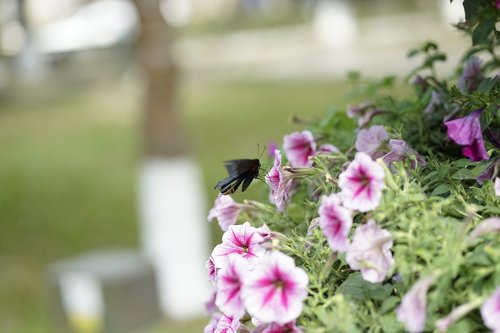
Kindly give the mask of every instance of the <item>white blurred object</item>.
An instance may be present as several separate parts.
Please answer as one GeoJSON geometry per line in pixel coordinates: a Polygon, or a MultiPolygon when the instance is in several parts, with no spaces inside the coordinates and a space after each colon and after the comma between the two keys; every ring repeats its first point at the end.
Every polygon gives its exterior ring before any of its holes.
{"type": "Polygon", "coordinates": [[[192,20],[193,12],[191,0],[164,0],[160,2],[160,7],[161,13],[166,22],[172,26],[176,27],[180,27],[188,25],[192,20]]]}
{"type": "Polygon", "coordinates": [[[40,48],[42,52],[51,53],[55,53],[75,51],[87,49],[109,47],[119,43],[128,38],[135,33],[138,23],[138,19],[136,10],[134,6],[130,1],[124,0],[100,0],[87,4],[70,17],[65,19],[60,20],[42,27],[35,36],[40,48]]]}
{"type": "Polygon", "coordinates": [[[356,43],[358,36],[358,31],[355,18],[353,14],[350,6],[347,1],[339,0],[321,0],[316,5],[313,23],[314,32],[319,41],[328,46],[342,48],[356,43]]]}
{"type": "Polygon", "coordinates": [[[90,326],[94,329],[91,331],[97,331],[102,324],[105,311],[101,285],[97,277],[92,274],[83,272],[66,272],[60,276],[59,280],[61,288],[61,297],[63,306],[67,317],[72,326],[76,328],[83,326],[87,327],[90,326]]]}
{"type": "Polygon", "coordinates": [[[200,172],[195,162],[188,158],[177,157],[168,159],[151,159],[144,161],[140,171],[139,183],[139,202],[142,238],[142,246],[145,253],[151,259],[157,270],[160,296],[160,304],[165,315],[171,317],[183,319],[204,314],[204,302],[209,295],[210,290],[205,265],[208,255],[208,229],[202,184],[200,172]]]}
{"type": "Polygon", "coordinates": [[[463,6],[463,0],[456,0],[451,3],[448,1],[439,1],[439,5],[441,16],[443,23],[451,29],[455,29],[452,25],[456,24],[465,20],[465,14],[463,6]]]}
{"type": "Polygon", "coordinates": [[[18,20],[11,20],[6,23],[0,31],[0,53],[10,56],[14,56],[19,54],[23,49],[25,45],[26,41],[26,34],[21,24],[18,20]]]}

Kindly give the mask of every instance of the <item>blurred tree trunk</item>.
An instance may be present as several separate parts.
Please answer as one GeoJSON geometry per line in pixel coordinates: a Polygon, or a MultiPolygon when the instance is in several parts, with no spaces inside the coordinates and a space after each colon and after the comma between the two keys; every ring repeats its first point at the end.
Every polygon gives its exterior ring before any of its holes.
{"type": "Polygon", "coordinates": [[[159,156],[167,157],[184,153],[185,147],[177,109],[177,94],[178,88],[177,84],[179,74],[172,55],[173,33],[162,17],[159,8],[159,0],[133,0],[139,12],[141,27],[140,36],[137,47],[139,62],[146,74],[147,86],[143,124],[143,151],[148,156],[159,156]]]}

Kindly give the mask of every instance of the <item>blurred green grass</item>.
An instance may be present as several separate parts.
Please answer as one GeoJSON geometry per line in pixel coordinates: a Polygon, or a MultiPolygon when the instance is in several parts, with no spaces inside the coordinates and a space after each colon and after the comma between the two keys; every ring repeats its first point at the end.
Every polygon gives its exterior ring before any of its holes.
{"type": "MultiPolygon", "coordinates": [[[[47,309],[48,300],[44,270],[47,263],[87,250],[105,247],[137,247],[136,176],[140,159],[139,131],[141,96],[138,85],[110,82],[91,86],[59,88],[33,94],[20,92],[0,95],[0,332],[46,333],[54,331],[47,309]]],[[[290,115],[319,119],[334,107],[344,108],[341,96],[348,90],[344,84],[327,81],[281,81],[267,82],[253,81],[249,82],[201,83],[187,83],[182,86],[180,100],[191,149],[203,172],[207,198],[207,209],[211,206],[216,194],[212,185],[226,174],[222,162],[228,159],[257,157],[257,143],[261,146],[274,142],[280,145],[284,134],[304,127],[288,122],[290,115]]],[[[143,332],[200,332],[206,320],[202,318],[188,322],[167,321],[143,332]]],[[[264,184],[256,181],[246,193],[234,195],[237,201],[247,198],[260,198],[264,184]]],[[[212,239],[221,239],[214,225],[212,239]]]]}

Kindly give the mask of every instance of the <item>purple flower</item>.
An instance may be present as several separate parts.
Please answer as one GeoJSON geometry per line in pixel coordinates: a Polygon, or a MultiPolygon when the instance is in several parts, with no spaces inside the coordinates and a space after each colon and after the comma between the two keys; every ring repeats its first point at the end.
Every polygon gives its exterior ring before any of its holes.
{"type": "Polygon", "coordinates": [[[484,181],[487,180],[492,180],[496,178],[499,170],[500,170],[500,158],[497,157],[497,158],[490,162],[488,162],[489,165],[485,168],[483,172],[482,172],[476,177],[476,181],[481,185],[483,185],[484,181]]]}
{"type": "Polygon", "coordinates": [[[245,311],[241,294],[241,290],[243,282],[243,278],[247,275],[249,271],[247,262],[241,257],[237,255],[230,255],[228,258],[228,263],[219,273],[217,281],[217,289],[216,304],[223,313],[227,315],[232,315],[240,317],[244,315],[245,311]]]}
{"type": "Polygon", "coordinates": [[[253,331],[253,333],[303,333],[303,331],[298,327],[296,325],[295,321],[294,321],[284,324],[273,323],[267,324],[261,324],[256,327],[253,331]]]}
{"type": "Polygon", "coordinates": [[[479,109],[464,117],[445,122],[444,124],[447,128],[448,137],[456,143],[463,146],[462,153],[472,161],[477,161],[486,160],[489,158],[483,141],[482,133],[480,123],[480,118],[482,109],[479,109]]]}
{"type": "Polygon", "coordinates": [[[204,303],[205,307],[205,311],[206,310],[208,314],[213,315],[218,311],[217,307],[215,303],[215,301],[217,293],[216,288],[213,288],[209,297],[204,303]]]}
{"type": "Polygon", "coordinates": [[[497,0],[496,3],[496,7],[499,11],[500,9],[500,0],[497,0]]]}
{"type": "Polygon", "coordinates": [[[214,333],[237,333],[239,328],[240,328],[240,317],[231,316],[229,315],[223,314],[218,321],[214,333]]]}
{"type": "Polygon", "coordinates": [[[435,112],[437,107],[442,104],[443,100],[441,95],[436,90],[432,90],[431,100],[430,101],[424,110],[425,115],[426,114],[429,114],[435,112]]]}
{"type": "Polygon", "coordinates": [[[415,169],[416,165],[425,166],[426,164],[424,157],[422,156],[416,151],[410,147],[408,145],[404,140],[391,139],[389,142],[389,146],[391,150],[385,155],[382,157],[385,163],[389,166],[394,162],[399,161],[403,161],[411,157],[411,168],[415,169]]]}
{"type": "Polygon", "coordinates": [[[468,239],[469,240],[473,240],[479,237],[484,234],[489,233],[500,232],[500,217],[492,217],[483,221],[477,225],[473,231],[469,234],[468,239]]]}
{"type": "Polygon", "coordinates": [[[386,131],[383,126],[379,125],[375,125],[367,129],[361,129],[358,133],[355,145],[357,151],[365,153],[374,159],[381,157],[384,153],[379,150],[384,143],[389,137],[388,133],[386,131]]]}
{"type": "Polygon", "coordinates": [[[324,154],[326,154],[337,153],[341,151],[335,146],[331,144],[322,144],[318,149],[317,153],[324,154]]]}
{"type": "Polygon", "coordinates": [[[252,227],[247,221],[242,225],[230,226],[228,230],[222,235],[222,243],[215,247],[212,252],[212,256],[214,263],[217,268],[224,268],[228,262],[228,256],[232,254],[236,254],[246,259],[251,266],[255,265],[265,253],[266,249],[261,244],[262,242],[262,238],[259,234],[256,228],[252,227]]]}
{"type": "Polygon", "coordinates": [[[310,131],[305,131],[301,132],[295,132],[284,136],[284,141],[283,148],[285,151],[286,156],[292,167],[309,167],[312,165],[312,161],[309,160],[309,157],[314,155],[316,150],[316,144],[313,136],[310,131]]]}
{"type": "Polygon", "coordinates": [[[464,70],[457,83],[457,86],[462,93],[465,94],[474,92],[477,88],[482,80],[484,80],[484,76],[481,71],[481,60],[476,57],[471,57],[467,62],[465,66],[464,70]]]}
{"type": "Polygon", "coordinates": [[[365,280],[373,283],[382,282],[385,278],[388,272],[394,263],[391,251],[393,243],[391,234],[386,230],[379,227],[373,220],[369,220],[366,224],[359,226],[356,230],[352,242],[349,246],[346,253],[346,260],[350,267],[355,270],[361,270],[362,275],[365,280]]]}
{"type": "Polygon", "coordinates": [[[407,330],[412,333],[417,332],[421,332],[425,329],[427,298],[427,292],[437,276],[431,275],[416,282],[412,287],[404,296],[400,305],[396,310],[396,314],[399,321],[403,322],[407,330]]]}
{"type": "Polygon", "coordinates": [[[217,325],[221,316],[219,313],[214,313],[208,324],[206,325],[204,329],[204,333],[214,333],[217,327],[217,325]]]}
{"type": "Polygon", "coordinates": [[[217,276],[217,271],[218,271],[217,267],[216,267],[212,256],[211,255],[205,264],[205,266],[207,269],[209,279],[212,284],[215,285],[217,276]]]}
{"type": "Polygon", "coordinates": [[[336,194],[331,194],[329,197],[323,196],[321,204],[318,211],[319,213],[319,224],[328,241],[329,246],[336,252],[343,252],[347,249],[348,235],[352,225],[351,211],[341,206],[340,199],[336,194]]]}
{"type": "Polygon", "coordinates": [[[226,231],[230,225],[234,225],[237,221],[239,216],[243,210],[248,207],[245,205],[236,203],[229,195],[219,195],[216,199],[213,208],[209,212],[207,219],[210,221],[217,217],[219,225],[223,231],[226,231]]]}
{"type": "Polygon", "coordinates": [[[485,325],[489,328],[495,333],[500,333],[500,287],[498,287],[494,293],[484,302],[480,309],[480,312],[485,325]]]}
{"type": "Polygon", "coordinates": [[[243,287],[243,297],[245,306],[249,314],[262,323],[276,323],[282,325],[294,320],[300,315],[302,311],[303,301],[307,296],[308,277],[304,270],[295,266],[293,259],[280,252],[275,251],[263,258],[248,276],[243,287]]]}
{"type": "Polygon", "coordinates": [[[276,206],[279,211],[283,211],[291,197],[291,191],[293,184],[293,180],[291,177],[287,177],[283,172],[281,168],[281,154],[279,150],[275,150],[275,157],[274,164],[269,172],[265,177],[265,182],[269,185],[270,189],[270,196],[271,200],[276,206]]]}
{"type": "Polygon", "coordinates": [[[366,212],[377,207],[380,201],[382,195],[382,191],[384,187],[384,171],[382,167],[372,160],[369,156],[362,152],[355,154],[355,159],[351,162],[346,170],[339,175],[339,187],[342,189],[339,195],[342,200],[344,206],[350,209],[366,212]]]}
{"type": "Polygon", "coordinates": [[[268,150],[267,148],[269,158],[273,159],[274,157],[275,159],[275,151],[278,149],[276,143],[272,142],[268,144],[268,150]]]}

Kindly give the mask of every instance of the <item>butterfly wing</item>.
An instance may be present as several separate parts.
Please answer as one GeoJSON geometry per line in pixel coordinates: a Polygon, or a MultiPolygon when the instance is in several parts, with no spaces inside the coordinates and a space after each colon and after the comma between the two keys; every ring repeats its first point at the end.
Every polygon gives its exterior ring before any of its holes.
{"type": "Polygon", "coordinates": [[[237,160],[231,160],[224,163],[226,169],[228,173],[228,177],[220,181],[216,184],[214,188],[219,189],[223,195],[230,194],[235,192],[243,181],[242,191],[245,191],[253,179],[257,177],[260,166],[260,161],[257,159],[239,159],[237,160]]]}

